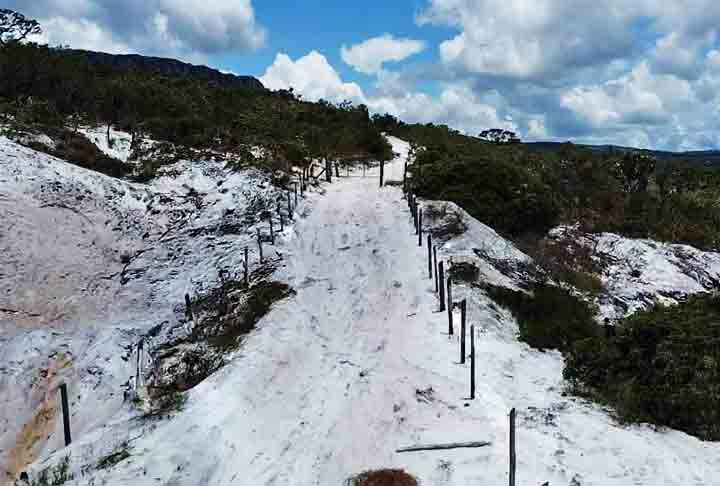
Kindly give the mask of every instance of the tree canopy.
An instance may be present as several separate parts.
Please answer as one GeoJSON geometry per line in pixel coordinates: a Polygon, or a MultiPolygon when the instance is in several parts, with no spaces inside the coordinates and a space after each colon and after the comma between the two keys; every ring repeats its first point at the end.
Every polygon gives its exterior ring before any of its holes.
{"type": "Polygon", "coordinates": [[[7,44],[9,42],[17,42],[25,40],[31,35],[36,35],[42,32],[40,24],[36,20],[28,19],[20,13],[7,9],[0,9],[0,46],[7,44]]]}

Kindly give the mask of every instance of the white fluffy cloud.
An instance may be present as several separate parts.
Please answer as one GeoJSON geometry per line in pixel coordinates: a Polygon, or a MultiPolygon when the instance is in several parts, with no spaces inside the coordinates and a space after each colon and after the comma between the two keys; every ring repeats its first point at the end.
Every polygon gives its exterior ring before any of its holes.
{"type": "Polygon", "coordinates": [[[431,0],[429,6],[418,18],[419,23],[445,25],[458,29],[460,33],[440,45],[441,60],[447,64],[470,73],[525,79],[560,73],[565,68],[589,66],[608,61],[629,50],[633,40],[627,28],[637,10],[628,3],[626,8],[613,8],[619,0],[598,1],[590,0],[431,0]]]}
{"type": "Polygon", "coordinates": [[[665,149],[718,148],[720,124],[720,3],[716,0],[689,0],[678,2],[658,0],[458,0],[427,0],[426,8],[417,16],[418,25],[433,24],[456,30],[439,45],[441,67],[447,79],[469,83],[478,91],[495,88],[511,104],[506,109],[526,128],[525,136],[575,140],[589,142],[637,143],[665,149]]]}
{"type": "Polygon", "coordinates": [[[138,52],[150,55],[169,55],[189,59],[195,59],[226,51],[254,49],[264,45],[265,31],[256,21],[252,0],[127,0],[120,2],[109,0],[71,0],[64,2],[53,0],[36,0],[29,2],[22,0],[9,0],[9,8],[21,11],[28,16],[39,20],[45,32],[45,39],[52,44],[68,45],[72,47],[112,52],[138,52]]]}
{"type": "Polygon", "coordinates": [[[472,90],[465,86],[459,85],[448,85],[442,91],[438,97],[432,97],[424,93],[413,92],[400,96],[389,96],[371,97],[366,101],[371,111],[382,113],[386,112],[394,115],[407,122],[431,123],[445,124],[466,133],[475,135],[484,129],[496,127],[517,131],[518,127],[512,120],[500,116],[496,107],[483,102],[472,90]]]}
{"type": "Polygon", "coordinates": [[[54,45],[70,45],[75,49],[96,50],[117,54],[132,52],[131,48],[123,42],[113,38],[112,33],[103,29],[100,25],[86,19],[70,20],[59,16],[43,20],[43,33],[37,38],[38,42],[54,45]]]}
{"type": "Polygon", "coordinates": [[[396,73],[382,71],[378,79],[377,93],[368,96],[356,83],[344,82],[336,71],[322,54],[314,51],[294,61],[286,54],[278,54],[274,62],[260,79],[269,88],[274,90],[292,88],[306,99],[311,100],[325,99],[334,102],[350,101],[366,104],[371,112],[392,114],[408,122],[430,122],[447,124],[457,129],[473,134],[490,127],[499,127],[516,130],[518,126],[511,120],[499,115],[497,108],[485,102],[469,87],[459,84],[446,85],[437,98],[424,93],[409,91],[407,87],[400,89],[400,81],[396,73]]]}
{"type": "Polygon", "coordinates": [[[266,72],[260,79],[267,88],[274,90],[292,88],[306,99],[314,101],[323,99],[334,102],[340,102],[348,100],[360,103],[364,102],[364,97],[361,87],[355,83],[347,83],[343,82],[335,69],[330,65],[325,57],[315,50],[303,57],[299,58],[295,61],[285,54],[281,53],[277,55],[273,64],[267,68],[266,72]]]}
{"type": "Polygon", "coordinates": [[[361,43],[354,45],[349,48],[343,45],[341,49],[341,56],[344,62],[351,66],[358,71],[365,74],[374,74],[378,72],[382,69],[384,63],[402,61],[413,55],[417,54],[423,51],[425,47],[425,43],[421,41],[408,39],[397,39],[389,34],[369,39],[361,43]]]}
{"type": "Polygon", "coordinates": [[[571,110],[590,121],[595,127],[612,126],[619,124],[657,125],[672,122],[672,114],[681,112],[694,101],[694,93],[689,82],[674,76],[651,73],[647,63],[643,62],[628,74],[620,78],[607,81],[601,85],[581,86],[573,88],[562,95],[560,102],[562,106],[571,110]]]}

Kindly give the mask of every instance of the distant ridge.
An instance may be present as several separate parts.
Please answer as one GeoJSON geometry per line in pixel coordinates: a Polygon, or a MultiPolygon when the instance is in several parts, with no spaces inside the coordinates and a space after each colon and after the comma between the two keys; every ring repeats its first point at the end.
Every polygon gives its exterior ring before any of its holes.
{"type": "Polygon", "coordinates": [[[108,66],[114,69],[123,71],[138,70],[156,72],[163,75],[183,77],[190,77],[214,82],[223,87],[233,87],[258,90],[265,90],[263,84],[256,78],[252,76],[240,76],[223,72],[204,66],[195,65],[168,58],[151,57],[134,54],[125,54],[119,55],[92,51],[78,50],[69,50],[68,52],[86,57],[90,63],[108,66]]]}
{"type": "MultiPolygon", "coordinates": [[[[716,167],[720,167],[720,151],[716,150],[696,151],[677,152],[643,149],[612,145],[597,145],[573,144],[578,147],[600,152],[627,152],[629,151],[646,153],[655,157],[661,161],[683,161],[695,165],[702,165],[716,167]]],[[[557,152],[566,144],[562,142],[529,142],[523,144],[530,150],[538,152],[557,152]]]]}

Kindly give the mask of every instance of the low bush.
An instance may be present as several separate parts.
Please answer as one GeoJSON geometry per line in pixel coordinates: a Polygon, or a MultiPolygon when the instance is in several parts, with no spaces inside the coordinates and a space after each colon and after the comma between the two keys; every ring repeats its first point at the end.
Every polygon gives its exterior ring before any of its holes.
{"type": "Polygon", "coordinates": [[[472,283],[477,281],[479,277],[479,268],[474,264],[470,262],[456,262],[449,267],[448,271],[453,281],[460,282],[465,282],[472,283]]]}
{"type": "Polygon", "coordinates": [[[82,134],[69,130],[64,130],[55,148],[51,153],[56,156],[81,167],[99,172],[114,177],[123,177],[128,176],[131,172],[129,166],[120,161],[109,156],[99,150],[95,144],[82,134]]]}
{"type": "Polygon", "coordinates": [[[621,322],[617,336],[610,339],[592,337],[575,343],[568,354],[564,374],[577,394],[602,401],[614,407],[619,418],[626,421],[645,421],[678,429],[706,440],[720,440],[720,296],[705,294],[691,297],[679,305],[670,307],[656,306],[648,310],[639,312],[621,322]]]}
{"type": "Polygon", "coordinates": [[[569,351],[575,342],[600,335],[600,328],[594,319],[594,312],[590,305],[567,290],[540,281],[532,285],[530,294],[487,284],[483,286],[487,294],[499,304],[509,309],[518,321],[520,330],[520,339],[536,349],[556,349],[564,352],[569,351]]]}
{"type": "Polygon", "coordinates": [[[97,469],[99,470],[112,468],[119,463],[130,457],[131,455],[129,451],[129,442],[122,442],[118,447],[118,448],[111,453],[107,455],[100,458],[97,463],[97,469]]]}
{"type": "Polygon", "coordinates": [[[516,236],[529,231],[546,232],[558,222],[558,213],[553,201],[551,190],[528,170],[520,166],[482,154],[453,154],[451,159],[444,153],[433,151],[425,151],[418,154],[417,159],[422,169],[411,175],[411,188],[419,196],[431,199],[452,201],[464,209],[470,214],[500,232],[512,236],[516,236]]]}
{"type": "Polygon", "coordinates": [[[397,469],[381,469],[383,470],[368,471],[351,478],[346,482],[346,486],[418,486],[417,480],[405,471],[397,469]]]}
{"type": "Polygon", "coordinates": [[[603,265],[595,259],[592,247],[582,243],[583,234],[569,229],[559,236],[555,237],[540,237],[529,234],[517,240],[517,245],[523,252],[532,257],[534,261],[552,280],[570,285],[579,290],[594,295],[600,294],[606,290],[599,276],[603,265]]]}

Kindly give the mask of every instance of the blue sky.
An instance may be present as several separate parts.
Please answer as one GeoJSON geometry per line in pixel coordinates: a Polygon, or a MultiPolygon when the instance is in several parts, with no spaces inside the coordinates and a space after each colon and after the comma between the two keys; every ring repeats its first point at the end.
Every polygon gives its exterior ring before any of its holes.
{"type": "MultiPolygon", "coordinates": [[[[415,14],[422,11],[425,2],[400,0],[392,2],[374,0],[358,3],[311,0],[306,2],[272,1],[256,3],[255,12],[258,22],[268,27],[269,31],[265,45],[256,51],[228,52],[211,58],[209,64],[235,72],[261,77],[280,51],[294,59],[302,57],[314,50],[323,54],[343,79],[357,82],[363,89],[370,89],[375,77],[359,73],[341,60],[340,46],[357,44],[374,37],[390,34],[402,38],[423,39],[429,43],[429,47],[412,58],[415,63],[430,63],[437,59],[437,46],[453,32],[450,28],[439,26],[419,26],[415,21],[415,14]]],[[[432,92],[435,84],[429,80],[423,88],[432,92]]]]}
{"type": "Polygon", "coordinates": [[[389,112],[409,122],[444,123],[471,134],[493,126],[514,129],[526,140],[570,140],[587,143],[610,143],[671,150],[720,149],[720,3],[716,0],[406,0],[361,2],[224,0],[32,0],[6,0],[6,5],[40,21],[45,31],[38,41],[119,53],[128,52],[173,57],[242,74],[256,74],[271,90],[292,87],[306,99],[348,100],[365,104],[374,112],[389,112]]]}

